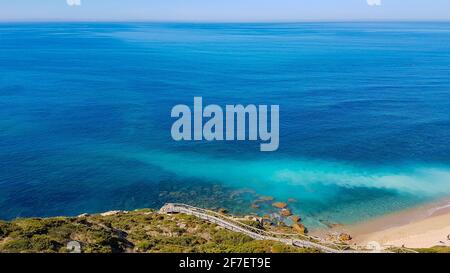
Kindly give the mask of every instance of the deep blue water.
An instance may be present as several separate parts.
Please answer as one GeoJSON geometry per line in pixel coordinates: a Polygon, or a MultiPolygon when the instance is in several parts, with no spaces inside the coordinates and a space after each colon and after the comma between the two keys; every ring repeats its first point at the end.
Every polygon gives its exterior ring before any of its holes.
{"type": "MultiPolygon", "coordinates": [[[[0,24],[0,219],[30,216],[75,215],[80,213],[159,206],[166,201],[177,201],[223,205],[216,197],[205,201],[212,191],[249,189],[260,195],[270,195],[279,200],[298,199],[293,208],[313,226],[320,220],[351,222],[412,206],[450,194],[450,23],[312,23],[290,24],[215,24],[71,23],[0,24]],[[179,103],[192,105],[194,96],[202,96],[205,104],[280,104],[280,149],[273,153],[259,153],[259,142],[175,143],[170,136],[170,108],[179,103]],[[183,193],[169,193],[178,189],[183,193]]],[[[244,203],[229,201],[230,210],[243,210],[244,203]]]]}

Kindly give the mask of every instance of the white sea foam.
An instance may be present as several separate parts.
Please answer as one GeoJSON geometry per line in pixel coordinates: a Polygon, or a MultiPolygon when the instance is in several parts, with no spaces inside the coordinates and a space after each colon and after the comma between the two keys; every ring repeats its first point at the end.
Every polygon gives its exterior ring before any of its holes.
{"type": "Polygon", "coordinates": [[[446,209],[450,208],[450,202],[445,205],[440,206],[436,207],[433,208],[428,210],[427,212],[429,216],[431,216],[435,214],[436,212],[446,209]]]}

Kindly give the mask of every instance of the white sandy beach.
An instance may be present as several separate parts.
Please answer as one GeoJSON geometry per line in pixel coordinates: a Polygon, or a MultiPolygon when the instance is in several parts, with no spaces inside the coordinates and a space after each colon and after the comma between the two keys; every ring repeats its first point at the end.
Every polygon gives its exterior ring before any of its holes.
{"type": "Polygon", "coordinates": [[[404,246],[410,248],[427,248],[435,246],[450,246],[450,200],[444,200],[444,201],[397,213],[383,217],[358,225],[348,227],[348,231],[352,234],[355,243],[364,245],[372,241],[378,242],[382,245],[390,245],[400,247],[404,246]]]}
{"type": "Polygon", "coordinates": [[[331,230],[333,231],[350,233],[353,238],[352,243],[360,245],[366,245],[370,242],[374,241],[383,246],[390,246],[414,248],[428,248],[436,246],[446,246],[450,247],[450,200],[447,199],[436,203],[384,216],[364,223],[351,226],[346,226],[331,230]]]}

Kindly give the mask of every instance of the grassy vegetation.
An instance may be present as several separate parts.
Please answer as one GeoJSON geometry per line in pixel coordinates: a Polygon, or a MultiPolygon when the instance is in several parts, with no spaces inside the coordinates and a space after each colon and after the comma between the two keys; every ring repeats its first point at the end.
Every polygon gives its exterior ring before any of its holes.
{"type": "Polygon", "coordinates": [[[450,247],[442,246],[434,246],[436,247],[421,249],[417,249],[415,250],[421,253],[450,253],[450,247]]]}
{"type": "Polygon", "coordinates": [[[299,252],[318,252],[313,249],[302,249],[270,241],[257,241],[245,235],[229,231],[195,217],[186,215],[162,215],[150,210],[139,210],[131,212],[114,214],[107,216],[95,215],[79,217],[35,218],[14,220],[10,222],[0,221],[0,252],[67,252],[66,246],[69,241],[77,241],[81,243],[82,251],[86,253],[141,252],[161,252],[166,253],[181,252],[186,253],[197,252],[206,253],[210,252],[217,253],[276,253],[299,252]]]}

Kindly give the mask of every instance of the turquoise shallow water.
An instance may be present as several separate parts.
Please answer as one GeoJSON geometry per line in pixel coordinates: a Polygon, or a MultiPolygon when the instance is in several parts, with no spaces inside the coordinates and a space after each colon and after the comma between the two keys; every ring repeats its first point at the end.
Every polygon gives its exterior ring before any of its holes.
{"type": "Polygon", "coordinates": [[[208,206],[225,206],[235,212],[249,212],[249,203],[257,195],[271,195],[278,200],[297,199],[292,208],[306,219],[307,224],[314,227],[325,221],[350,223],[450,195],[450,49],[450,23],[317,23],[287,24],[203,24],[91,23],[0,24],[0,218],[6,219],[27,216],[74,215],[85,212],[160,206],[167,201],[179,201],[208,206]],[[194,96],[202,96],[205,104],[280,104],[280,149],[273,153],[259,153],[259,143],[245,142],[207,143],[174,143],[170,136],[170,110],[177,103],[192,105],[194,96]],[[243,189],[252,194],[227,199],[243,189]]]}

